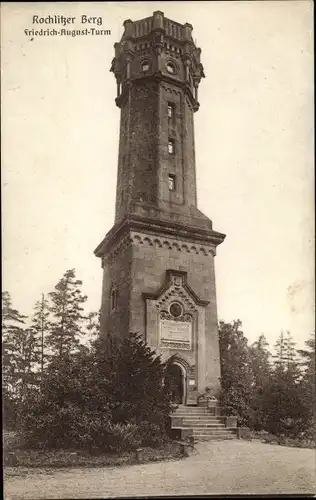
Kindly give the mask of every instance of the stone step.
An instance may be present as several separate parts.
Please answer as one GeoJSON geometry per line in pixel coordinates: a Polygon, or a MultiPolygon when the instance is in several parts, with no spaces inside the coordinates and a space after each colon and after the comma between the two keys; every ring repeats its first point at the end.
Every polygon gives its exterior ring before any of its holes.
{"type": "Polygon", "coordinates": [[[213,416],[207,410],[199,411],[192,411],[182,410],[180,411],[178,410],[171,414],[173,415],[208,415],[213,416]]]}
{"type": "Polygon", "coordinates": [[[199,427],[203,427],[217,429],[226,428],[224,424],[218,424],[199,422],[189,422],[185,420],[183,420],[182,425],[185,427],[192,427],[194,428],[199,427]]]}
{"type": "Polygon", "coordinates": [[[193,419],[198,419],[196,420],[205,419],[215,421],[219,420],[220,421],[224,421],[225,419],[226,418],[217,417],[207,414],[196,415],[188,414],[175,414],[174,416],[181,418],[188,418],[192,420],[193,419]]]}
{"type": "Polygon", "coordinates": [[[181,418],[191,420],[195,420],[199,421],[202,420],[206,420],[212,422],[224,422],[225,419],[224,418],[220,418],[214,417],[207,415],[195,416],[197,415],[174,415],[178,418],[181,418]]]}
{"type": "Polygon", "coordinates": [[[191,417],[202,416],[208,416],[206,417],[217,419],[215,418],[223,419],[226,417],[219,415],[215,415],[209,412],[198,413],[186,412],[182,411],[184,412],[176,412],[171,414],[171,415],[182,416],[186,415],[191,417]]]}
{"type": "Polygon", "coordinates": [[[179,405],[175,408],[180,409],[187,409],[191,410],[198,409],[196,410],[205,409],[205,406],[199,406],[195,405],[194,407],[194,405],[190,406],[184,405],[179,405]]]}
{"type": "Polygon", "coordinates": [[[180,415],[182,416],[176,415],[177,418],[183,418],[191,420],[205,420],[215,422],[223,422],[226,420],[222,418],[218,418],[206,415],[197,416],[195,415],[180,415]]]}
{"type": "Polygon", "coordinates": [[[205,405],[186,405],[180,404],[178,405],[174,405],[179,409],[204,409],[205,407],[205,405]]]}
{"type": "Polygon", "coordinates": [[[191,431],[191,435],[196,435],[200,434],[211,435],[232,434],[236,434],[236,428],[220,428],[200,427],[187,427],[182,426],[173,428],[182,431],[191,431]]]}
{"type": "Polygon", "coordinates": [[[197,427],[193,428],[193,435],[203,434],[207,435],[211,435],[231,434],[235,434],[234,430],[233,430],[229,428],[223,428],[215,429],[204,427],[197,427]]]}
{"type": "Polygon", "coordinates": [[[177,406],[179,407],[175,408],[175,411],[185,410],[190,411],[201,411],[206,410],[208,409],[204,406],[177,406]]]}
{"type": "Polygon", "coordinates": [[[186,411],[193,412],[208,411],[208,408],[206,407],[192,407],[187,406],[183,407],[179,407],[174,409],[174,411],[186,411]]]}
{"type": "Polygon", "coordinates": [[[207,407],[204,406],[198,407],[182,406],[184,407],[180,407],[174,408],[174,411],[179,411],[183,410],[188,411],[203,411],[207,410],[207,407]]]}
{"type": "Polygon", "coordinates": [[[222,435],[202,435],[194,436],[194,438],[195,442],[208,441],[218,441],[231,439],[235,439],[237,437],[233,434],[224,434],[222,435]]]}
{"type": "Polygon", "coordinates": [[[177,412],[173,414],[179,415],[177,414],[183,415],[185,414],[190,416],[201,415],[201,416],[205,415],[211,418],[219,418],[221,419],[226,418],[225,416],[221,415],[215,415],[212,413],[208,411],[203,412],[196,413],[188,412],[177,412]]]}

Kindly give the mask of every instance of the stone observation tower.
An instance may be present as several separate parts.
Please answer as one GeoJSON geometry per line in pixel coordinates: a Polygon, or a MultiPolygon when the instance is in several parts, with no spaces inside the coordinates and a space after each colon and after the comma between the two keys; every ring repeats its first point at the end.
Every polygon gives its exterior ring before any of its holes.
{"type": "Polygon", "coordinates": [[[198,88],[204,73],[200,59],[201,51],[193,42],[191,24],[182,25],[166,18],[162,12],[157,11],[150,17],[135,22],[128,20],[124,22],[124,32],[120,42],[115,44],[115,54],[111,68],[116,80],[117,90],[116,104],[121,109],[115,224],[95,250],[95,255],[102,259],[103,279],[101,314],[101,334],[116,339],[122,338],[132,332],[142,334],[148,345],[161,355],[163,362],[174,355],[173,373],[176,389],[174,399],[183,404],[194,404],[196,391],[203,393],[208,386],[216,396],[220,386],[220,366],[214,262],[217,247],[226,236],[213,230],[212,221],[197,208],[196,175],[193,114],[199,109],[198,88]]]}

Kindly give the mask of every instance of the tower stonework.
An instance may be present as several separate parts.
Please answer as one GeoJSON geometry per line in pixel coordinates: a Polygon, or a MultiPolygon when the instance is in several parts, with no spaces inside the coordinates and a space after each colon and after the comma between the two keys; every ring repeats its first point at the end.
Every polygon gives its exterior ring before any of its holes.
{"type": "Polygon", "coordinates": [[[194,403],[194,394],[204,392],[206,387],[210,387],[216,396],[220,386],[220,367],[214,261],[217,247],[226,236],[213,230],[212,221],[197,209],[195,150],[193,114],[199,109],[198,88],[204,73],[200,60],[201,50],[195,46],[192,37],[192,26],[188,24],[181,25],[164,17],[164,13],[157,11],[150,17],[134,22],[128,20],[124,22],[124,32],[120,42],[115,44],[115,54],[111,68],[116,80],[117,88],[116,104],[121,111],[115,223],[95,251],[96,256],[102,258],[103,282],[101,312],[101,335],[118,339],[133,332],[143,335],[148,345],[161,355],[163,362],[172,356],[181,373],[180,402],[187,404],[194,403]]]}

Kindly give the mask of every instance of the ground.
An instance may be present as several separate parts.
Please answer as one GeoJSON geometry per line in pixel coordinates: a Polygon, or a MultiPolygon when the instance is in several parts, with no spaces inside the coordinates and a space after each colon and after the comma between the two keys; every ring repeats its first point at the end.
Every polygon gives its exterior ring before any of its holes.
{"type": "Polygon", "coordinates": [[[7,468],[5,472],[5,500],[39,498],[43,499],[72,498],[99,498],[127,496],[226,494],[244,494],[248,493],[265,494],[316,493],[315,476],[315,451],[310,449],[294,448],[266,444],[256,441],[231,440],[226,441],[203,443],[198,444],[195,451],[187,458],[168,462],[141,464],[132,466],[93,468],[87,469],[81,468],[52,470],[7,468]]]}

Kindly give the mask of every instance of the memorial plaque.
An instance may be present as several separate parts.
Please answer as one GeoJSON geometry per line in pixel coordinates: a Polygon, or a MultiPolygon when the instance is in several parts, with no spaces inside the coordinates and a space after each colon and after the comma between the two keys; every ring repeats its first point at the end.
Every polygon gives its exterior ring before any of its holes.
{"type": "Polygon", "coordinates": [[[161,347],[189,350],[190,350],[192,342],[192,326],[191,322],[187,322],[170,320],[160,320],[160,343],[161,347]]]}

